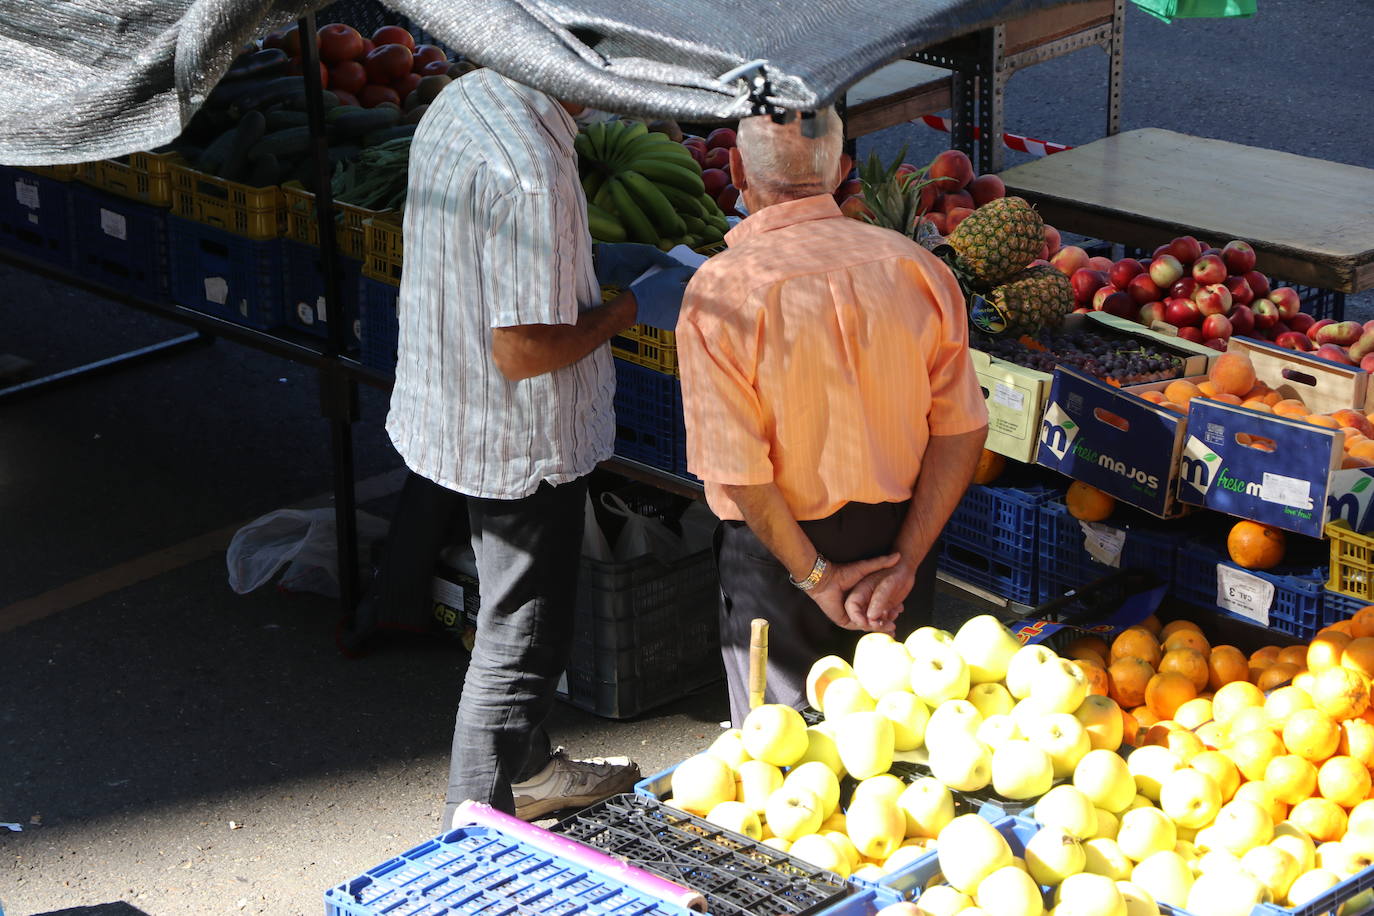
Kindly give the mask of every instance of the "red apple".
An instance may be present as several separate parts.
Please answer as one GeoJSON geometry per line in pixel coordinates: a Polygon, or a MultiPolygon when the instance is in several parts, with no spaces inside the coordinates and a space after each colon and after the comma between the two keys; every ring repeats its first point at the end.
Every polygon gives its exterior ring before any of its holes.
{"type": "Polygon", "coordinates": [[[1076,304],[1085,304],[1090,302],[1097,291],[1107,285],[1107,278],[1103,272],[1086,268],[1082,268],[1070,275],[1070,281],[1074,291],[1076,304]]]}
{"type": "Polygon", "coordinates": [[[1236,275],[1242,275],[1254,269],[1256,257],[1253,247],[1245,241],[1233,240],[1222,249],[1222,258],[1229,272],[1236,275]]]}
{"type": "Polygon", "coordinates": [[[959,190],[968,186],[974,180],[974,172],[972,164],[968,156],[960,150],[946,150],[937,155],[930,165],[929,177],[936,180],[941,190],[946,191],[959,190]]]}
{"type": "Polygon", "coordinates": [[[1150,326],[1157,322],[1161,322],[1165,321],[1164,316],[1165,307],[1163,302],[1158,301],[1154,301],[1141,306],[1138,319],[1143,324],[1150,326]]]}
{"type": "Polygon", "coordinates": [[[1317,336],[1322,329],[1326,326],[1337,323],[1332,319],[1324,319],[1314,322],[1307,327],[1306,333],[1310,340],[1317,343],[1317,336]]]}
{"type": "Polygon", "coordinates": [[[941,201],[941,210],[947,214],[951,213],[955,209],[960,208],[972,210],[976,208],[972,195],[963,190],[952,192],[946,192],[941,201]]]}
{"type": "Polygon", "coordinates": [[[1036,258],[1037,261],[1043,261],[1047,263],[1050,256],[1049,248],[1047,242],[1042,242],[1042,244],[1036,258]]]}
{"type": "Polygon", "coordinates": [[[1249,305],[1256,296],[1243,276],[1230,276],[1225,283],[1226,287],[1230,290],[1233,302],[1240,305],[1249,305]]]}
{"type": "Polygon", "coordinates": [[[1204,255],[1194,262],[1191,269],[1191,275],[1199,284],[1204,285],[1216,284],[1224,282],[1227,276],[1227,271],[1224,263],[1219,256],[1204,255]]]}
{"type": "Polygon", "coordinates": [[[1197,304],[1200,311],[1204,316],[1217,315],[1224,315],[1230,312],[1232,304],[1229,290],[1222,284],[1218,283],[1202,287],[1194,293],[1193,299],[1197,304]]]}
{"type": "Polygon", "coordinates": [[[732,148],[736,146],[736,132],[730,128],[722,127],[711,131],[705,138],[706,147],[709,150],[717,148],[732,148]]]}
{"type": "Polygon", "coordinates": [[[946,212],[946,220],[948,232],[953,232],[956,227],[965,219],[974,213],[974,209],[966,207],[956,207],[946,212]]]}
{"type": "Polygon", "coordinates": [[[1060,250],[1062,243],[1061,236],[1058,230],[1052,226],[1045,224],[1044,231],[1045,243],[1049,256],[1052,256],[1060,250]]]}
{"type": "Polygon", "coordinates": [[[705,157],[705,168],[709,168],[728,169],[730,160],[729,149],[724,147],[715,147],[708,150],[705,157]]]}
{"type": "Polygon", "coordinates": [[[1212,338],[1203,340],[1204,345],[1220,352],[1226,352],[1228,348],[1228,338],[1212,338]]]}
{"type": "Polygon", "coordinates": [[[1215,257],[1220,260],[1222,255],[1221,249],[1210,247],[1204,244],[1202,252],[1199,261],[1203,257],[1215,257]]]}
{"type": "Polygon", "coordinates": [[[707,152],[703,144],[694,144],[690,145],[683,143],[685,147],[700,167],[705,168],[707,152]]]}
{"type": "Polygon", "coordinates": [[[895,177],[900,178],[907,175],[919,173],[919,168],[909,163],[902,163],[895,171],[895,177]]]}
{"type": "Polygon", "coordinates": [[[1220,338],[1224,340],[1229,338],[1233,332],[1233,326],[1229,318],[1223,314],[1213,314],[1206,317],[1201,326],[1201,330],[1205,339],[1220,338]]]}
{"type": "Polygon", "coordinates": [[[1275,303],[1284,319],[1290,319],[1298,314],[1301,309],[1301,299],[1295,290],[1291,287],[1278,287],[1270,290],[1268,298],[1275,303]]]}
{"type": "Polygon", "coordinates": [[[1165,301],[1164,319],[1177,327],[1186,327],[1199,325],[1204,317],[1198,308],[1197,304],[1189,299],[1175,297],[1165,301]]]}
{"type": "Polygon", "coordinates": [[[1291,316],[1284,316],[1280,309],[1280,318],[1293,330],[1305,334],[1315,323],[1315,318],[1309,314],[1300,312],[1291,316]]]}
{"type": "Polygon", "coordinates": [[[1201,246],[1193,236],[1184,236],[1173,239],[1167,246],[1168,251],[1185,266],[1190,265],[1201,256],[1201,246]]]}
{"type": "Polygon", "coordinates": [[[949,228],[947,222],[947,217],[944,213],[935,212],[922,215],[922,219],[929,223],[939,235],[944,236],[949,233],[949,228]]]}
{"type": "Polygon", "coordinates": [[[1364,323],[1363,327],[1366,332],[1374,330],[1374,318],[1365,322],[1364,323]]]}
{"type": "Polygon", "coordinates": [[[1092,296],[1091,303],[1094,310],[1102,310],[1107,297],[1120,292],[1109,284],[1107,284],[1094,292],[1092,296]]]}
{"type": "Polygon", "coordinates": [[[1181,262],[1174,256],[1166,253],[1158,255],[1150,262],[1149,274],[1155,285],[1162,289],[1169,289],[1182,278],[1184,271],[1181,262]]]}
{"type": "Polygon", "coordinates": [[[1279,314],[1276,306],[1269,299],[1256,299],[1251,303],[1250,308],[1253,314],[1255,327],[1260,330],[1269,330],[1275,327],[1279,321],[1279,314]]]}
{"type": "Polygon", "coordinates": [[[1304,333],[1290,330],[1277,335],[1274,340],[1274,344],[1289,349],[1304,352],[1310,352],[1316,347],[1304,333]]]}
{"type": "MultiPolygon", "coordinates": [[[[1139,305],[1127,293],[1112,291],[1104,299],[1099,310],[1115,316],[1133,320],[1137,319],[1139,311],[1139,305]]],[[[1111,287],[1104,287],[1105,290],[1111,287]]]]}
{"type": "Polygon", "coordinates": [[[1157,247],[1152,254],[1152,258],[1157,259],[1163,255],[1169,253],[1169,246],[1167,243],[1157,247]]]}
{"type": "Polygon", "coordinates": [[[1161,299],[1163,292],[1154,282],[1148,274],[1142,273],[1132,278],[1127,286],[1126,291],[1135,302],[1140,305],[1161,299]]]}
{"type": "Polygon", "coordinates": [[[1089,267],[1093,269],[1101,271],[1105,274],[1109,273],[1113,265],[1111,259],[1101,256],[1094,256],[1089,259],[1089,267]]]}
{"type": "Polygon", "coordinates": [[[1077,314],[1086,314],[1091,313],[1091,309],[1084,307],[1076,307],[1072,313],[1077,314]]]}
{"type": "Polygon", "coordinates": [[[1199,328],[1195,326],[1185,326],[1178,329],[1177,336],[1195,343],[1201,344],[1205,341],[1199,328]]]}
{"type": "Polygon", "coordinates": [[[1064,246],[1052,255],[1050,263],[1067,276],[1071,276],[1078,270],[1087,268],[1088,262],[1088,257],[1085,251],[1079,246],[1064,246]]]}
{"type": "Polygon", "coordinates": [[[1361,323],[1353,320],[1349,321],[1334,322],[1325,326],[1318,331],[1313,339],[1318,344],[1332,344],[1344,347],[1350,346],[1359,341],[1363,333],[1363,327],[1361,323]]]}
{"type": "Polygon", "coordinates": [[[1266,297],[1270,291],[1271,287],[1269,279],[1263,274],[1258,271],[1253,270],[1245,273],[1245,279],[1256,297],[1266,297]]]}
{"type": "Polygon", "coordinates": [[[1170,295],[1174,297],[1187,298],[1191,298],[1198,288],[1200,284],[1190,276],[1184,276],[1172,285],[1169,290],[1170,295]]]}
{"type": "Polygon", "coordinates": [[[834,193],[842,199],[852,196],[863,194],[863,182],[857,179],[852,179],[841,183],[834,193]]]}
{"type": "Polygon", "coordinates": [[[1359,368],[1363,371],[1370,373],[1374,373],[1374,352],[1363,357],[1359,364],[1359,368]]]}
{"type": "Polygon", "coordinates": [[[1350,358],[1344,347],[1329,343],[1318,346],[1313,355],[1319,358],[1345,365],[1354,366],[1358,364],[1350,358]]]}
{"type": "Polygon", "coordinates": [[[855,195],[847,198],[840,204],[840,209],[843,215],[847,217],[864,221],[874,215],[862,196],[855,195]]]}
{"type": "Polygon", "coordinates": [[[1255,331],[1255,317],[1251,308],[1246,305],[1235,305],[1228,317],[1231,322],[1234,336],[1250,337],[1255,331]]]}
{"type": "Polygon", "coordinates": [[[985,174],[977,177],[970,182],[967,189],[971,194],[976,206],[981,206],[992,201],[1006,196],[1006,191],[1004,183],[1001,178],[993,174],[985,174]]]}
{"type": "Polygon", "coordinates": [[[1131,258],[1123,258],[1122,260],[1115,262],[1108,272],[1109,281],[1117,288],[1123,291],[1127,289],[1132,279],[1143,272],[1143,268],[1138,260],[1131,258]]]}
{"type": "Polygon", "coordinates": [[[730,176],[726,171],[715,168],[703,169],[701,177],[705,187],[706,193],[714,197],[730,183],[730,176]]]}

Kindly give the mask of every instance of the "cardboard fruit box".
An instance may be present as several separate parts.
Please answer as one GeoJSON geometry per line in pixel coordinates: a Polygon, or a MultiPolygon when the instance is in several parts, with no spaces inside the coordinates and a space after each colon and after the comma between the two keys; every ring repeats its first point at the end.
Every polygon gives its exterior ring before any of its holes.
{"type": "MultiPolygon", "coordinates": [[[[988,449],[1018,461],[1029,463],[1036,461],[1042,421],[1054,378],[1054,374],[1021,366],[974,349],[971,356],[986,401],[989,417],[988,437],[985,444],[988,449]]],[[[1197,374],[1205,372],[1216,352],[1186,340],[1156,332],[1137,323],[1101,312],[1066,315],[1061,330],[1074,331],[1086,328],[1110,337],[1133,338],[1157,345],[1185,359],[1185,374],[1197,374]]]]}

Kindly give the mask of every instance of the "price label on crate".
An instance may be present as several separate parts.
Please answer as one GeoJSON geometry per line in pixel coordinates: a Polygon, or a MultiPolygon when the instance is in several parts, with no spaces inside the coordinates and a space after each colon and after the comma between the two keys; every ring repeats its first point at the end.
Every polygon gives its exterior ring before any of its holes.
{"type": "Polygon", "coordinates": [[[1098,523],[1079,521],[1085,535],[1084,546],[1089,555],[1097,562],[1113,568],[1119,568],[1127,531],[1098,523]]]}
{"type": "Polygon", "coordinates": [[[102,231],[107,235],[122,241],[127,241],[127,221],[125,215],[102,208],[100,212],[100,223],[102,231]]]}
{"type": "Polygon", "coordinates": [[[1025,394],[1002,382],[996,382],[992,394],[992,400],[997,404],[1018,412],[1023,411],[1025,404],[1025,394]]]}
{"type": "Polygon", "coordinates": [[[1275,588],[1273,583],[1254,575],[1223,564],[1217,564],[1217,606],[1250,619],[1269,627],[1269,611],[1273,603],[1275,588]]]}
{"type": "Polygon", "coordinates": [[[40,200],[38,186],[21,179],[15,181],[16,199],[20,204],[30,209],[38,209],[40,205],[40,200]]]}

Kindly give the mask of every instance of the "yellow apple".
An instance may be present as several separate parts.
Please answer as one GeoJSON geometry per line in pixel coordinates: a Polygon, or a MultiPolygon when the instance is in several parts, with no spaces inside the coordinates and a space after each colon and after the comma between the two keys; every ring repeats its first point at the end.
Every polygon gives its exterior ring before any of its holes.
{"type": "Polygon", "coordinates": [[[931,648],[914,657],[910,667],[910,686],[913,693],[930,707],[937,707],[946,700],[965,699],[971,686],[968,666],[953,648],[931,648]]]}
{"type": "Polygon", "coordinates": [[[737,787],[736,798],[757,814],[763,814],[769,795],[783,785],[784,776],[779,768],[763,761],[749,760],[741,764],[737,771],[737,787]]]}
{"type": "Polygon", "coordinates": [[[883,773],[860,781],[855,787],[851,795],[850,804],[861,798],[871,797],[883,799],[895,803],[908,787],[899,777],[890,773],[883,773]]]}
{"type": "Polygon", "coordinates": [[[943,702],[932,711],[926,726],[925,741],[928,748],[933,748],[954,735],[974,738],[983,720],[981,715],[973,704],[965,699],[957,699],[943,702]]]}
{"type": "Polygon", "coordinates": [[[835,722],[854,712],[871,711],[876,707],[876,700],[864,691],[856,677],[839,677],[830,682],[824,697],[822,711],[827,722],[835,722]]]}
{"type": "Polygon", "coordinates": [[[1126,904],[1113,879],[1085,872],[1068,877],[1056,890],[1054,913],[1058,916],[1126,916],[1126,904]]]}
{"type": "Polygon", "coordinates": [[[822,830],[821,834],[841,852],[847,860],[850,874],[862,864],[862,857],[846,833],[838,831],[828,831],[822,830]]]}
{"type": "Polygon", "coordinates": [[[1026,737],[1050,756],[1055,778],[1069,778],[1080,762],[1092,749],[1090,737],[1080,721],[1074,715],[1062,713],[1038,713],[1022,724],[1022,730],[1026,737]]]}
{"type": "Polygon", "coordinates": [[[1029,696],[1031,691],[1031,678],[1039,666],[1055,661],[1060,658],[1052,649],[1042,644],[1031,644],[1018,649],[1009,661],[1005,681],[1008,690],[1015,699],[1020,700],[1029,696]]]}
{"type": "Polygon", "coordinates": [[[1083,671],[1071,660],[1061,658],[1038,666],[1031,678],[1031,693],[1026,699],[1034,706],[1048,713],[1073,714],[1088,696],[1089,685],[1083,671]]]}
{"type": "Polygon", "coordinates": [[[1182,767],[1183,763],[1178,756],[1168,749],[1158,745],[1147,745],[1135,749],[1126,759],[1127,765],[1135,780],[1136,792],[1154,801],[1159,801],[1162,784],[1168,776],[1182,767]]]}
{"type": "Polygon", "coordinates": [[[740,801],[727,801],[717,805],[706,815],[706,820],[723,828],[737,832],[757,841],[762,839],[762,827],[758,814],[740,801]]]}
{"type": "Polygon", "coordinates": [[[721,759],[733,769],[738,769],[739,765],[751,758],[743,743],[741,730],[732,728],[724,732],[712,743],[707,752],[721,759]]]}
{"type": "Polygon", "coordinates": [[[1275,825],[1274,837],[1270,844],[1289,853],[1299,865],[1299,874],[1312,870],[1315,866],[1315,844],[1306,833],[1289,822],[1285,822],[1275,825]]]}
{"type": "Polygon", "coordinates": [[[1016,703],[1004,685],[997,682],[983,682],[971,687],[967,699],[979,712],[984,720],[993,715],[1008,715],[1016,703]]]}
{"type": "Polygon", "coordinates": [[[673,805],[682,810],[704,817],[715,807],[722,802],[735,800],[736,783],[734,771],[722,760],[714,755],[703,753],[687,759],[673,770],[670,781],[673,805]]]}
{"type": "Polygon", "coordinates": [[[842,763],[850,775],[860,780],[888,771],[891,767],[895,748],[895,734],[891,720],[876,712],[854,712],[841,719],[837,727],[837,743],[842,763]]]}
{"type": "Polygon", "coordinates": [[[1337,841],[1323,843],[1316,848],[1316,862],[1318,867],[1335,872],[1344,878],[1352,876],[1373,864],[1369,855],[1348,843],[1337,841]]]}
{"type": "Polygon", "coordinates": [[[973,899],[949,885],[941,884],[926,888],[916,900],[918,912],[924,916],[958,916],[973,904],[973,899]]]}
{"type": "Polygon", "coordinates": [[[1263,883],[1274,900],[1284,900],[1292,884],[1302,872],[1298,860],[1288,852],[1271,844],[1256,847],[1249,850],[1241,857],[1241,868],[1263,883]]]}
{"type": "Polygon", "coordinates": [[[1124,736],[1124,722],[1119,705],[1109,697],[1094,694],[1086,697],[1073,714],[1082,724],[1087,732],[1093,749],[1119,750],[1124,736]]]}
{"type": "Polygon", "coordinates": [[[847,878],[851,870],[848,860],[840,850],[825,837],[815,834],[809,834],[797,838],[790,846],[788,853],[822,870],[829,871],[847,878]]]}
{"type": "Polygon", "coordinates": [[[1145,890],[1157,901],[1179,908],[1185,904],[1194,879],[1190,866],[1178,853],[1171,849],[1157,852],[1140,861],[1132,870],[1130,881],[1145,890]]]}
{"type": "Polygon", "coordinates": [[[1124,759],[1114,752],[1103,750],[1090,750],[1079,762],[1073,773],[1073,783],[1097,806],[1117,815],[1130,807],[1135,797],[1136,789],[1135,781],[1124,759]]]}
{"type": "MultiPolygon", "coordinates": [[[[886,874],[881,865],[876,863],[866,862],[855,869],[851,877],[858,878],[872,882],[876,882],[884,878],[886,874]]],[[[921,916],[920,913],[898,911],[894,910],[894,916],[921,916]]],[[[899,904],[891,904],[892,908],[899,904]]]]}
{"type": "Polygon", "coordinates": [[[1195,877],[1202,874],[1225,875],[1243,872],[1239,857],[1223,849],[1210,849],[1198,859],[1193,868],[1195,877]]]}
{"type": "Polygon", "coordinates": [[[911,657],[904,645],[885,633],[868,633],[859,640],[855,652],[853,669],[860,684],[869,695],[879,699],[890,691],[910,691],[909,673],[911,657]]]}
{"type": "Polygon", "coordinates": [[[986,820],[976,814],[958,816],[946,826],[940,835],[937,850],[939,866],[949,884],[959,891],[967,893],[976,889],[980,881],[992,872],[1012,864],[1012,852],[1005,838],[986,820]]]}
{"type": "Polygon", "coordinates": [[[1190,912],[1198,914],[1205,913],[1211,916],[1249,916],[1255,906],[1266,901],[1269,895],[1264,885],[1257,879],[1243,871],[1234,874],[1218,875],[1205,873],[1196,878],[1190,891],[1185,908],[1190,912]]]}
{"type": "Polygon", "coordinates": [[[810,790],[821,802],[822,818],[828,817],[836,811],[839,805],[840,793],[839,781],[832,770],[819,761],[812,761],[792,768],[782,781],[782,788],[787,789],[803,788],[810,790]]]}
{"type": "Polygon", "coordinates": [[[792,842],[805,835],[816,833],[824,820],[821,800],[811,790],[795,787],[790,789],[784,786],[770,795],[764,812],[768,825],[775,835],[792,842]]]}
{"type": "Polygon", "coordinates": [[[1020,641],[994,616],[985,614],[969,618],[954,635],[953,643],[956,650],[968,665],[971,683],[978,684],[1000,681],[1006,676],[1010,660],[1021,647],[1020,641]]]}
{"type": "Polygon", "coordinates": [[[1091,800],[1073,785],[1065,784],[1051,788],[1036,804],[1034,818],[1046,827],[1055,827],[1081,840],[1087,840],[1096,835],[1098,823],[1097,812],[1091,800]]]}
{"type": "Polygon", "coordinates": [[[1138,863],[1158,852],[1172,852],[1177,841],[1176,827],[1173,821],[1162,811],[1155,807],[1130,809],[1123,814],[1116,841],[1126,857],[1138,863]]]}
{"type": "Polygon", "coordinates": [[[930,626],[923,626],[914,631],[905,639],[904,644],[913,659],[921,653],[923,647],[953,649],[953,635],[949,631],[930,626]]]}
{"type": "Polygon", "coordinates": [[[1115,839],[1103,838],[1095,838],[1084,842],[1084,848],[1086,859],[1084,871],[1109,878],[1114,881],[1128,880],[1134,865],[1121,850],[1115,839]]]}
{"type": "Polygon", "coordinates": [[[933,839],[939,836],[940,831],[955,817],[955,807],[953,797],[948,787],[933,777],[921,777],[905,789],[897,800],[898,806],[904,813],[906,825],[905,832],[906,837],[925,837],[933,839]]]}
{"type": "Polygon", "coordinates": [[[1213,831],[1216,846],[1240,857],[1250,849],[1270,842],[1273,836],[1273,822],[1268,812],[1253,802],[1234,800],[1221,807],[1212,826],[1206,829],[1213,831]]]}
{"type": "Polygon", "coordinates": [[[831,769],[839,777],[845,773],[833,732],[833,722],[822,722],[807,728],[808,747],[798,764],[802,764],[813,761],[821,762],[831,769]]]}
{"type": "Polygon", "coordinates": [[[1008,741],[1024,737],[1021,732],[1015,720],[1009,715],[993,715],[983,720],[979,725],[975,736],[977,740],[995,750],[1008,741]]]}
{"type": "Polygon", "coordinates": [[[753,759],[765,761],[779,767],[788,767],[799,761],[806,752],[808,745],[807,726],[800,713],[791,707],[781,704],[765,704],[750,710],[741,727],[743,745],[753,759]]]}
{"type": "Polygon", "coordinates": [[[1126,904],[1126,916],[1159,916],[1160,911],[1154,898],[1145,890],[1135,883],[1128,881],[1117,881],[1116,885],[1126,904]]]}
{"type": "Polygon", "coordinates": [[[1106,838],[1114,840],[1119,830],[1120,820],[1117,814],[1095,807],[1097,818],[1097,828],[1092,838],[1106,838]]]}
{"type": "Polygon", "coordinates": [[[1040,889],[1030,875],[1009,864],[991,873],[979,883],[975,893],[975,900],[980,908],[1005,916],[1043,916],[1044,907],[1040,889]]]}
{"type": "Polygon", "coordinates": [[[883,861],[882,868],[886,874],[891,874],[928,856],[930,851],[924,847],[910,846],[903,844],[883,861]]]}
{"type": "Polygon", "coordinates": [[[879,699],[874,710],[892,721],[894,730],[894,746],[897,751],[902,752],[915,750],[924,744],[926,727],[932,712],[923,702],[912,694],[904,690],[885,693],[879,699]]]}
{"type": "Polygon", "coordinates": [[[988,748],[975,739],[955,733],[930,748],[928,762],[933,775],[944,784],[955,790],[970,792],[984,788],[991,783],[991,754],[988,748]]]}
{"type": "Polygon", "coordinates": [[[1215,780],[1207,773],[1191,768],[1185,768],[1170,774],[1165,778],[1159,799],[1162,810],[1180,826],[1197,829],[1212,823],[1222,806],[1222,793],[1215,780]]]}
{"type": "Polygon", "coordinates": [[[1066,878],[1086,870],[1087,854],[1082,841],[1059,828],[1046,826],[1037,831],[1025,844],[1025,860],[1031,877],[1040,885],[1057,886],[1066,878]]]}
{"type": "Polygon", "coordinates": [[[849,663],[837,655],[828,655],[817,660],[806,675],[806,702],[812,709],[821,710],[825,708],[825,692],[837,678],[854,677],[854,669],[850,667],[849,663]]]}
{"type": "Polygon", "coordinates": [[[847,833],[861,855],[868,858],[882,860],[890,856],[900,845],[905,836],[906,823],[904,814],[895,801],[882,797],[868,796],[852,801],[846,811],[848,828],[847,833]]]}
{"type": "Polygon", "coordinates": [[[771,836],[762,841],[763,845],[777,850],[781,852],[787,852],[791,844],[789,841],[777,836],[771,836]]]}
{"type": "Polygon", "coordinates": [[[996,792],[1005,798],[1016,800],[1039,798],[1051,789],[1054,778],[1054,766],[1049,754],[1036,745],[1027,740],[1011,740],[991,754],[992,784],[996,792]]]}
{"type": "Polygon", "coordinates": [[[1298,907],[1310,901],[1334,887],[1341,882],[1342,877],[1329,870],[1317,868],[1302,873],[1290,886],[1286,899],[1286,904],[1291,907],[1298,907]]]}

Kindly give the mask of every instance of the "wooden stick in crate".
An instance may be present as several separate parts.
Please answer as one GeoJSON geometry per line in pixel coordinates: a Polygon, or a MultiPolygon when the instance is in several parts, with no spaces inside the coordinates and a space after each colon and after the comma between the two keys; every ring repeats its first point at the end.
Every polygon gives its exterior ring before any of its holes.
{"type": "Polygon", "coordinates": [[[750,708],[755,708],[764,704],[766,687],[766,669],[768,649],[768,620],[754,617],[751,624],[751,638],[749,652],[749,675],[748,679],[750,708]]]}

